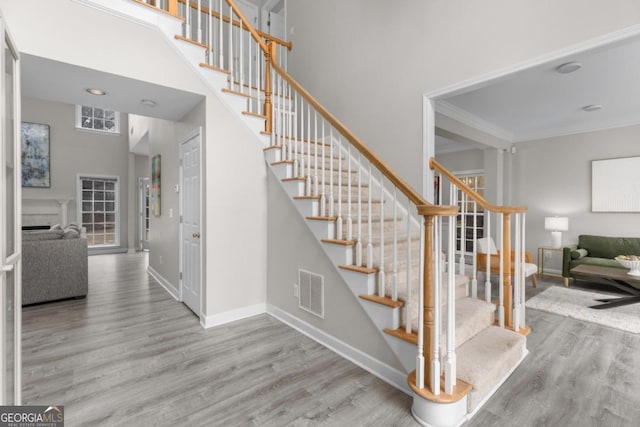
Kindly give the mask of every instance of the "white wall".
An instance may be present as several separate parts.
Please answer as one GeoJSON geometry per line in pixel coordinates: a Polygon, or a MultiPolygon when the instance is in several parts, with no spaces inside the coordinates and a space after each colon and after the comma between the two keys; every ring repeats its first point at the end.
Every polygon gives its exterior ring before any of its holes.
{"type": "Polygon", "coordinates": [[[127,127],[128,120],[126,114],[121,115],[121,134],[115,135],[79,130],[75,128],[75,105],[22,97],[22,121],[44,124],[50,125],[51,188],[23,188],[22,193],[23,199],[50,197],[70,198],[74,200],[69,203],[69,222],[79,222],[76,211],[76,186],[78,173],[119,176],[120,182],[120,245],[127,248],[129,240],[129,221],[128,217],[129,203],[129,181],[127,127]]]}
{"type": "Polygon", "coordinates": [[[419,189],[421,185],[422,94],[536,57],[640,22],[640,0],[617,0],[605,2],[596,0],[533,1],[491,0],[475,1],[453,0],[416,1],[392,3],[380,0],[325,1],[298,0],[287,2],[288,31],[294,47],[289,56],[289,72],[366,143],[413,185],[419,189]]]}
{"type": "Polygon", "coordinates": [[[372,322],[320,246],[320,242],[314,237],[275,177],[269,173],[268,182],[269,199],[268,210],[268,283],[267,302],[340,340],[389,365],[401,370],[401,366],[379,331],[372,322]],[[293,293],[293,284],[298,282],[298,269],[302,269],[324,276],[325,318],[321,319],[299,308],[297,299],[293,293]]]}
{"type": "Polygon", "coordinates": [[[513,191],[513,203],[528,206],[527,219],[527,249],[534,253],[537,247],[550,244],[550,232],[544,230],[544,217],[557,215],[569,217],[569,230],[563,233],[563,243],[577,243],[577,239],[580,234],[590,234],[610,236],[640,237],[640,213],[591,213],[591,160],[636,156],[639,154],[640,125],[621,128],[520,143],[517,147],[517,152],[513,157],[514,184],[513,191]]]}

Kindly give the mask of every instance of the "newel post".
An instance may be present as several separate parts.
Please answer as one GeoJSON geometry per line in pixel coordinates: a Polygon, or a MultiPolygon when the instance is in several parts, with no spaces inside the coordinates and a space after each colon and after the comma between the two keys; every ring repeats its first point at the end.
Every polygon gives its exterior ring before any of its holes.
{"type": "Polygon", "coordinates": [[[272,133],[272,103],[271,96],[272,98],[271,77],[271,62],[276,60],[276,51],[273,40],[267,41],[268,50],[264,52],[265,58],[265,88],[264,115],[266,116],[265,131],[268,135],[272,133]]]}
{"type": "Polygon", "coordinates": [[[511,217],[509,213],[505,213],[503,217],[502,243],[503,259],[503,284],[504,306],[505,326],[511,328],[513,327],[512,311],[512,288],[511,281],[512,269],[511,250],[510,243],[511,239],[510,232],[511,227],[510,222],[511,217]]]}
{"type": "MultiPolygon", "coordinates": [[[[433,354],[433,347],[434,327],[434,295],[433,291],[434,281],[433,242],[434,215],[424,215],[424,258],[423,293],[424,297],[423,302],[423,353],[425,357],[424,365],[425,383],[431,387],[433,373],[431,367],[431,358],[433,354]]],[[[438,391],[431,390],[436,395],[438,391]]],[[[434,374],[439,376],[439,373],[434,374]]]]}
{"type": "Polygon", "coordinates": [[[172,15],[177,17],[179,16],[178,7],[178,0],[168,0],[168,12],[172,15]]]}

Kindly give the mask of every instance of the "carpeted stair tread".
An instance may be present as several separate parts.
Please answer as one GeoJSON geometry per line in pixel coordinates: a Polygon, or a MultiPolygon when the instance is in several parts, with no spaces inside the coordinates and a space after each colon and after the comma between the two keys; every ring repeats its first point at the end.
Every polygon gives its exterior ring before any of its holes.
{"type": "MultiPolygon", "coordinates": [[[[461,346],[480,332],[494,323],[494,313],[496,309],[494,305],[485,301],[476,298],[466,297],[456,298],[455,329],[455,343],[457,348],[461,346]]],[[[441,335],[442,350],[444,355],[446,349],[446,330],[443,328],[441,335]]]]}
{"type": "Polygon", "coordinates": [[[456,352],[457,358],[457,378],[472,384],[473,389],[468,398],[468,407],[470,412],[492,391],[511,369],[517,365],[525,353],[526,349],[526,338],[522,335],[512,331],[491,325],[457,348],[456,352]]]}

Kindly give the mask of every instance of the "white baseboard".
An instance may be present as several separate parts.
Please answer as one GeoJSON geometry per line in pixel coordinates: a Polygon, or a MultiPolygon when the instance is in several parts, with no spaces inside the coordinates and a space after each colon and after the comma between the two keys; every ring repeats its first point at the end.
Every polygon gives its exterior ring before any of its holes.
{"type": "Polygon", "coordinates": [[[260,303],[253,305],[244,307],[208,316],[205,315],[201,316],[201,324],[205,329],[217,326],[238,320],[265,313],[266,311],[266,303],[260,303]]]}
{"type": "Polygon", "coordinates": [[[177,301],[181,301],[179,289],[175,287],[161,275],[155,270],[150,266],[147,267],[147,272],[177,301]]]}
{"type": "Polygon", "coordinates": [[[373,375],[407,394],[411,395],[407,382],[407,374],[378,360],[363,352],[313,326],[275,306],[267,304],[266,311],[268,314],[300,332],[346,359],[366,370],[373,375]]]}
{"type": "Polygon", "coordinates": [[[128,252],[128,248],[117,247],[113,247],[111,248],[92,248],[88,249],[88,256],[93,256],[97,255],[110,254],[127,253],[128,252]]]}
{"type": "Polygon", "coordinates": [[[558,269],[549,268],[545,268],[544,271],[546,273],[561,275],[562,274],[562,270],[558,269]]]}

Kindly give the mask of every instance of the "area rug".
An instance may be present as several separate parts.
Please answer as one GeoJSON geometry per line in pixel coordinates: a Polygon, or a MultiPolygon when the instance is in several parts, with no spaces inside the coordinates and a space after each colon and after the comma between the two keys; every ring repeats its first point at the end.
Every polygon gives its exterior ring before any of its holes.
{"type": "Polygon", "coordinates": [[[611,294],[602,294],[586,291],[555,286],[553,286],[526,301],[526,307],[584,321],[634,333],[640,335],[640,304],[635,304],[603,310],[590,309],[589,306],[599,304],[595,299],[612,298],[611,294]]]}

